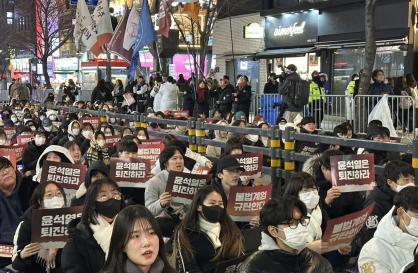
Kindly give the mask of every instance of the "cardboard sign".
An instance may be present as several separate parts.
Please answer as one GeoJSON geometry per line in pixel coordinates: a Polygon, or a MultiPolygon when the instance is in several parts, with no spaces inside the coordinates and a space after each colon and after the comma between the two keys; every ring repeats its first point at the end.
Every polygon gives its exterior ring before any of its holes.
{"type": "Polygon", "coordinates": [[[94,129],[97,130],[98,127],[100,123],[100,117],[84,117],[79,119],[79,123],[82,124],[88,122],[86,123],[91,123],[94,129]]]}
{"type": "Polygon", "coordinates": [[[4,244],[0,244],[0,257],[10,258],[12,257],[13,249],[13,245],[4,244]]]}
{"type": "Polygon", "coordinates": [[[187,110],[173,110],[175,111],[170,111],[167,113],[173,115],[176,119],[180,117],[190,118],[189,117],[189,111],[187,110]]]}
{"type": "Polygon", "coordinates": [[[18,145],[10,146],[0,145],[0,151],[2,151],[6,152],[11,151],[15,154],[16,158],[16,162],[18,162],[22,160],[23,155],[26,148],[26,144],[20,144],[18,145]]]}
{"type": "Polygon", "coordinates": [[[330,156],[331,171],[332,181],[333,186],[337,186],[341,192],[367,191],[372,189],[372,184],[375,180],[374,163],[374,154],[361,154],[357,155],[352,155],[330,156]]]}
{"type": "Polygon", "coordinates": [[[137,158],[110,158],[110,177],[121,187],[128,187],[145,188],[149,179],[149,175],[151,170],[151,164],[149,159],[137,158]]]}
{"type": "Polygon", "coordinates": [[[268,200],[270,199],[272,191],[272,184],[265,186],[249,187],[245,187],[239,186],[231,187],[228,200],[227,211],[232,220],[246,222],[250,221],[257,216],[259,216],[261,209],[268,200]]]}
{"type": "Polygon", "coordinates": [[[195,169],[197,170],[193,170],[192,174],[193,172],[193,174],[206,175],[210,172],[211,168],[210,168],[203,166],[199,166],[199,167],[195,169]]]}
{"type": "Polygon", "coordinates": [[[365,223],[373,210],[375,203],[362,210],[357,212],[334,219],[328,220],[326,229],[322,238],[322,242],[327,242],[329,247],[329,251],[336,250],[342,245],[351,243],[357,234],[362,228],[365,223]]]}
{"type": "Polygon", "coordinates": [[[161,138],[158,138],[154,139],[149,139],[139,140],[142,142],[140,143],[144,145],[153,144],[162,144],[163,139],[161,138]]]}
{"type": "Polygon", "coordinates": [[[17,141],[17,144],[24,144],[29,142],[33,140],[34,137],[33,134],[26,134],[28,135],[24,134],[26,135],[19,135],[16,137],[17,141]]]}
{"type": "Polygon", "coordinates": [[[127,93],[123,94],[123,96],[129,106],[135,103],[136,103],[136,101],[132,93],[127,93]]]}
{"type": "Polygon", "coordinates": [[[109,147],[113,147],[115,143],[119,142],[121,140],[121,136],[119,135],[116,135],[112,136],[105,136],[106,145],[109,147]]]}
{"type": "Polygon", "coordinates": [[[81,217],[81,214],[83,209],[82,205],[77,207],[73,207],[54,209],[34,209],[32,213],[32,219],[31,242],[39,242],[45,248],[63,248],[67,241],[68,235],[67,226],[71,220],[81,217]]]}
{"type": "Polygon", "coordinates": [[[400,143],[402,138],[398,137],[390,137],[390,142],[395,143],[400,143]]]}
{"type": "Polygon", "coordinates": [[[255,153],[245,153],[241,154],[233,155],[238,161],[239,162],[241,167],[243,167],[246,171],[240,174],[243,175],[251,175],[259,173],[262,169],[263,157],[263,153],[261,152],[257,152],[255,153]]]}
{"type": "Polygon", "coordinates": [[[170,171],[167,181],[166,189],[165,191],[170,193],[171,197],[172,197],[171,201],[181,203],[187,204],[191,204],[192,201],[198,189],[202,186],[206,185],[207,181],[211,180],[212,175],[202,175],[192,174],[180,172],[170,171]]]}
{"type": "Polygon", "coordinates": [[[16,154],[12,151],[5,151],[1,149],[0,150],[0,156],[3,157],[7,158],[12,164],[14,169],[16,170],[16,154]]]}
{"type": "Polygon", "coordinates": [[[216,273],[234,273],[238,272],[238,270],[243,262],[251,255],[254,253],[252,252],[239,257],[234,259],[233,259],[217,263],[216,268],[216,273]]]}
{"type": "Polygon", "coordinates": [[[41,182],[52,181],[59,183],[65,190],[67,194],[75,193],[79,186],[84,182],[86,173],[87,166],[82,164],[76,164],[60,162],[48,161],[43,161],[41,176],[41,182]]]}
{"type": "Polygon", "coordinates": [[[12,137],[12,136],[16,134],[16,128],[15,126],[13,127],[3,128],[4,132],[5,131],[7,139],[8,140],[10,141],[12,137]]]}
{"type": "Polygon", "coordinates": [[[317,148],[317,144],[313,142],[303,142],[301,146],[299,148],[297,152],[302,154],[311,155],[317,148]]]}
{"type": "Polygon", "coordinates": [[[164,149],[164,145],[162,144],[138,144],[138,157],[145,159],[149,159],[151,162],[151,167],[153,167],[155,166],[155,162],[158,160],[159,156],[164,149]]]}

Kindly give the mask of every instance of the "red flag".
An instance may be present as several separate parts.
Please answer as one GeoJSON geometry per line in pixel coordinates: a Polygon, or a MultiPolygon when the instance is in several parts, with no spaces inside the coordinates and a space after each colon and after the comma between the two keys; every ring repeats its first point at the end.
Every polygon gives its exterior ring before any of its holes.
{"type": "Polygon", "coordinates": [[[158,17],[159,17],[159,30],[161,34],[168,38],[169,29],[170,29],[172,21],[171,18],[170,5],[175,1],[173,0],[161,0],[160,5],[158,17]]]}
{"type": "Polygon", "coordinates": [[[129,62],[130,62],[133,53],[133,49],[132,47],[128,50],[123,47],[124,35],[126,32],[127,21],[131,11],[128,9],[126,5],[125,6],[125,11],[123,17],[118,25],[110,42],[108,47],[108,51],[119,56],[125,60],[129,62]]]}

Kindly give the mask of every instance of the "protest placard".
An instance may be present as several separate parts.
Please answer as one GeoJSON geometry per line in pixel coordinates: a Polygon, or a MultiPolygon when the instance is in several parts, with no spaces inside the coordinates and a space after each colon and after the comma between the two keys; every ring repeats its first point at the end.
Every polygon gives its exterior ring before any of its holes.
{"type": "Polygon", "coordinates": [[[16,170],[16,153],[15,155],[14,151],[6,151],[2,149],[0,149],[0,156],[3,157],[7,158],[12,164],[14,169],[16,170]]]}
{"type": "Polygon", "coordinates": [[[203,166],[200,166],[198,167],[194,170],[191,172],[194,174],[205,175],[209,173],[211,169],[207,167],[203,166]]]}
{"type": "Polygon", "coordinates": [[[237,159],[241,167],[245,168],[245,172],[242,172],[241,175],[247,176],[257,174],[261,172],[263,160],[263,153],[261,152],[258,152],[254,153],[246,153],[233,155],[231,155],[237,159]]]}
{"type": "Polygon", "coordinates": [[[82,205],[77,207],[73,207],[54,209],[34,209],[32,212],[32,219],[31,242],[39,242],[45,248],[63,248],[67,241],[68,235],[67,226],[71,220],[81,217],[81,214],[83,209],[82,205]]]}
{"type": "Polygon", "coordinates": [[[8,140],[10,141],[12,137],[12,136],[16,134],[16,128],[15,126],[13,127],[3,128],[4,132],[5,131],[7,139],[8,140]]]}
{"type": "Polygon", "coordinates": [[[148,175],[149,176],[151,168],[151,164],[149,159],[137,158],[110,158],[110,177],[121,187],[128,187],[145,188],[149,179],[148,175]]]}
{"type": "Polygon", "coordinates": [[[117,143],[121,140],[121,136],[119,135],[115,135],[111,136],[105,136],[106,145],[109,147],[113,147],[115,143],[117,143]]]}
{"type": "Polygon", "coordinates": [[[197,191],[201,186],[206,185],[207,181],[211,180],[212,175],[200,175],[180,172],[170,171],[168,176],[166,188],[166,192],[169,192],[172,198],[171,201],[175,202],[187,204],[191,204],[192,201],[197,191]]]}
{"type": "Polygon", "coordinates": [[[26,144],[18,144],[20,145],[8,146],[4,145],[0,145],[0,150],[6,152],[10,151],[14,153],[16,157],[16,162],[18,162],[22,160],[23,155],[26,148],[26,144]]]}
{"type": "Polygon", "coordinates": [[[238,270],[243,262],[251,255],[254,253],[252,252],[251,252],[237,258],[217,263],[216,268],[216,273],[234,273],[238,272],[238,270]]]}
{"type": "Polygon", "coordinates": [[[132,93],[127,93],[123,94],[123,96],[129,106],[135,103],[136,103],[136,101],[132,93]]]}
{"type": "Polygon", "coordinates": [[[13,245],[5,244],[0,244],[0,257],[10,258],[12,257],[13,249],[13,245]]]}
{"type": "Polygon", "coordinates": [[[80,185],[84,182],[86,171],[86,165],[80,164],[76,164],[61,162],[49,161],[45,160],[42,165],[41,178],[41,182],[53,181],[60,184],[64,189],[67,194],[71,194],[76,192],[80,185]]]}
{"type": "Polygon", "coordinates": [[[153,144],[162,144],[163,139],[161,138],[157,138],[153,139],[149,139],[139,140],[142,142],[140,143],[144,145],[153,144]]]}
{"type": "Polygon", "coordinates": [[[317,148],[317,144],[314,142],[303,142],[303,143],[299,148],[297,152],[303,154],[309,155],[313,153],[317,148]]]}
{"type": "Polygon", "coordinates": [[[266,202],[270,199],[272,191],[272,184],[265,186],[249,187],[245,187],[239,186],[231,187],[228,200],[227,211],[232,220],[237,221],[247,222],[258,216],[262,208],[266,202]]]}
{"type": "Polygon", "coordinates": [[[357,155],[352,155],[330,156],[332,184],[338,188],[342,192],[367,191],[373,188],[373,182],[375,181],[374,162],[374,154],[361,154],[357,155]]]}
{"type": "Polygon", "coordinates": [[[187,110],[173,110],[175,111],[170,111],[167,113],[173,115],[176,119],[180,117],[190,118],[189,117],[189,111],[187,110]]]}
{"type": "Polygon", "coordinates": [[[159,156],[164,149],[164,145],[162,144],[138,144],[138,157],[146,159],[149,159],[151,163],[151,168],[155,167],[155,162],[158,160],[159,156]]]}
{"type": "Polygon", "coordinates": [[[84,117],[79,119],[79,123],[82,124],[88,122],[86,123],[91,123],[94,129],[97,130],[98,126],[100,122],[100,117],[84,117]]]}
{"type": "Polygon", "coordinates": [[[21,134],[23,135],[19,135],[15,138],[17,139],[17,144],[24,144],[29,142],[33,140],[33,134],[21,134]]]}
{"type": "Polygon", "coordinates": [[[351,242],[362,228],[365,223],[373,210],[375,203],[364,209],[360,211],[337,218],[328,220],[326,229],[323,236],[322,242],[328,242],[329,251],[335,250],[341,247],[342,245],[351,243],[351,242]]]}
{"type": "Polygon", "coordinates": [[[400,143],[402,138],[398,137],[390,137],[390,142],[395,143],[400,143]]]}

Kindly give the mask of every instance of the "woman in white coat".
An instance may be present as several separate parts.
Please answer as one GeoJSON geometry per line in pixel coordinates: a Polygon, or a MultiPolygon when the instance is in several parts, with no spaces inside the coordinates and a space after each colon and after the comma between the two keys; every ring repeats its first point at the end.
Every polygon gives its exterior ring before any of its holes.
{"type": "MultiPolygon", "coordinates": [[[[157,94],[155,94],[154,105],[154,110],[155,112],[160,111],[165,112],[163,111],[170,110],[176,110],[177,108],[177,87],[174,81],[173,77],[169,76],[166,82],[161,85],[158,91],[159,92],[151,91],[157,94]]],[[[153,96],[152,92],[151,96],[153,96]]]]}

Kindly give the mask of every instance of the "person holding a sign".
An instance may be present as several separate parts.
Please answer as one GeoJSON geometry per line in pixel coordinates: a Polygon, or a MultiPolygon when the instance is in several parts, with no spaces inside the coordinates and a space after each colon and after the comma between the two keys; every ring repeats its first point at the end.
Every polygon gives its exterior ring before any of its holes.
{"type": "Polygon", "coordinates": [[[121,211],[115,221],[114,229],[110,243],[109,256],[103,268],[99,273],[126,273],[124,272],[139,273],[155,272],[162,273],[176,273],[167,260],[164,242],[162,235],[155,218],[144,206],[136,205],[127,207],[121,211]]]}
{"type": "Polygon", "coordinates": [[[414,256],[418,243],[418,187],[407,187],[395,195],[394,200],[394,205],[390,211],[384,216],[380,222],[372,239],[364,245],[360,253],[358,263],[359,271],[363,273],[372,272],[387,273],[396,272],[400,272],[401,268],[410,262],[414,260],[414,256]]]}
{"type": "Polygon", "coordinates": [[[310,219],[307,214],[307,209],[304,203],[296,197],[284,197],[280,199],[272,199],[265,204],[261,210],[260,215],[260,223],[262,231],[261,245],[258,251],[251,255],[246,261],[242,263],[238,272],[246,273],[255,272],[271,273],[282,272],[327,273],[333,273],[332,265],[322,256],[306,247],[308,242],[312,242],[312,238],[309,234],[308,227],[310,219]]]}
{"type": "Polygon", "coordinates": [[[12,261],[13,268],[22,272],[40,273],[49,272],[58,272],[53,269],[60,269],[61,259],[61,249],[51,248],[49,249],[45,248],[37,242],[31,243],[32,217],[32,211],[35,209],[53,209],[65,207],[66,201],[63,188],[56,182],[49,181],[41,184],[37,187],[32,196],[30,201],[31,207],[27,210],[25,212],[21,218],[21,221],[15,232],[14,245],[12,261]]]}
{"type": "Polygon", "coordinates": [[[42,168],[44,161],[49,161],[62,162],[75,164],[68,150],[63,147],[56,145],[52,145],[47,148],[44,151],[40,156],[37,162],[36,169],[36,173],[33,178],[35,182],[36,181],[41,182],[41,178],[42,168]]]}
{"type": "Polygon", "coordinates": [[[117,184],[109,178],[102,178],[91,184],[88,188],[81,218],[73,219],[68,226],[68,239],[67,243],[63,249],[62,258],[62,266],[67,273],[96,273],[100,271],[103,266],[109,250],[110,239],[112,234],[114,221],[117,215],[125,206],[125,202],[123,197],[117,184]]]}
{"type": "Polygon", "coordinates": [[[172,252],[171,259],[176,262],[176,269],[180,272],[191,272],[214,273],[218,262],[229,260],[241,256],[244,251],[244,248],[242,235],[238,228],[225,211],[225,205],[220,191],[217,187],[211,186],[203,186],[197,192],[183,220],[176,229],[172,241],[172,252]]]}
{"type": "Polygon", "coordinates": [[[39,158],[45,149],[47,148],[46,141],[47,136],[45,131],[37,130],[34,133],[34,140],[28,143],[24,152],[22,159],[23,168],[23,172],[31,171],[36,169],[36,165],[39,158]]]}

